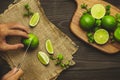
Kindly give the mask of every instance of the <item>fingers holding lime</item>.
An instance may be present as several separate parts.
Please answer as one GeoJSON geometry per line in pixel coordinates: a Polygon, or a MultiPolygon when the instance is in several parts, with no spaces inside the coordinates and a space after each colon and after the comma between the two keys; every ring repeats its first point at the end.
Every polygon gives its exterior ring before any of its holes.
{"type": "Polygon", "coordinates": [[[96,19],[101,19],[103,16],[104,18],[104,16],[106,12],[105,7],[101,4],[97,4],[93,5],[93,7],[91,9],[91,15],[96,19]]]}

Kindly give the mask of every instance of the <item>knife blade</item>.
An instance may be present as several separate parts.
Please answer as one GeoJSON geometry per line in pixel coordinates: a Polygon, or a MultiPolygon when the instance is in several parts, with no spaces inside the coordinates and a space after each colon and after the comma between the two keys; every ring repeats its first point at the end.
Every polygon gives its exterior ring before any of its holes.
{"type": "Polygon", "coordinates": [[[32,40],[31,38],[30,42],[25,51],[20,62],[18,63],[17,68],[18,69],[19,69],[24,61],[27,54],[27,52],[31,44],[32,40]]]}
{"type": "Polygon", "coordinates": [[[14,0],[13,4],[17,3],[21,0],[14,0]]]}

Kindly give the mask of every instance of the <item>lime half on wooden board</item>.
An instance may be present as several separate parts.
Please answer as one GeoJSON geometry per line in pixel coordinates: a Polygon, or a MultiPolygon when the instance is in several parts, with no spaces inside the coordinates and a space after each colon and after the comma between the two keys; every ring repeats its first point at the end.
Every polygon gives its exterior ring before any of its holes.
{"type": "Polygon", "coordinates": [[[94,34],[94,39],[96,43],[101,45],[107,43],[107,42],[109,39],[109,34],[107,30],[103,29],[98,29],[94,34]]]}
{"type": "Polygon", "coordinates": [[[91,15],[96,19],[100,19],[105,16],[106,11],[105,7],[101,4],[97,4],[93,5],[93,7],[91,9],[91,15]]]}

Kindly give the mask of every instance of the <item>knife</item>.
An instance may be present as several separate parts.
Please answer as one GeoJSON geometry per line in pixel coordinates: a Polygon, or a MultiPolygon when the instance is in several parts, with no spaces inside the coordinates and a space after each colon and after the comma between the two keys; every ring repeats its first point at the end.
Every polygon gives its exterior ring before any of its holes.
{"type": "Polygon", "coordinates": [[[21,66],[24,61],[27,54],[27,52],[31,44],[32,40],[31,38],[30,42],[25,51],[20,62],[18,63],[17,67],[18,71],[17,69],[18,72],[19,68],[21,68],[21,66]]]}
{"type": "Polygon", "coordinates": [[[14,2],[14,4],[19,2],[21,0],[14,0],[13,4],[14,2]]]}

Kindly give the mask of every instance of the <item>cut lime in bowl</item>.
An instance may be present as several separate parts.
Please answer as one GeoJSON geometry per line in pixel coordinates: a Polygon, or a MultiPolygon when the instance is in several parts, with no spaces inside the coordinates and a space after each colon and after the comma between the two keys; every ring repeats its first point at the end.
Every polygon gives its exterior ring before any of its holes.
{"type": "Polygon", "coordinates": [[[46,40],[46,44],[45,42],[46,46],[46,50],[47,50],[49,54],[53,54],[54,53],[53,48],[53,47],[52,43],[50,39],[46,40]]]}
{"type": "Polygon", "coordinates": [[[45,65],[48,65],[49,63],[49,58],[46,53],[45,53],[41,51],[39,51],[38,54],[38,58],[41,63],[45,65]]]}
{"type": "Polygon", "coordinates": [[[101,45],[107,43],[107,42],[109,39],[109,34],[107,30],[103,29],[98,29],[94,34],[94,39],[96,43],[101,45]]]}
{"type": "Polygon", "coordinates": [[[95,4],[91,9],[91,15],[96,19],[100,19],[105,16],[106,11],[105,7],[101,4],[95,4]]]}
{"type": "Polygon", "coordinates": [[[31,25],[29,26],[33,28],[34,27],[38,24],[40,17],[39,13],[37,12],[35,13],[34,13],[30,20],[29,25],[31,25]]]}

